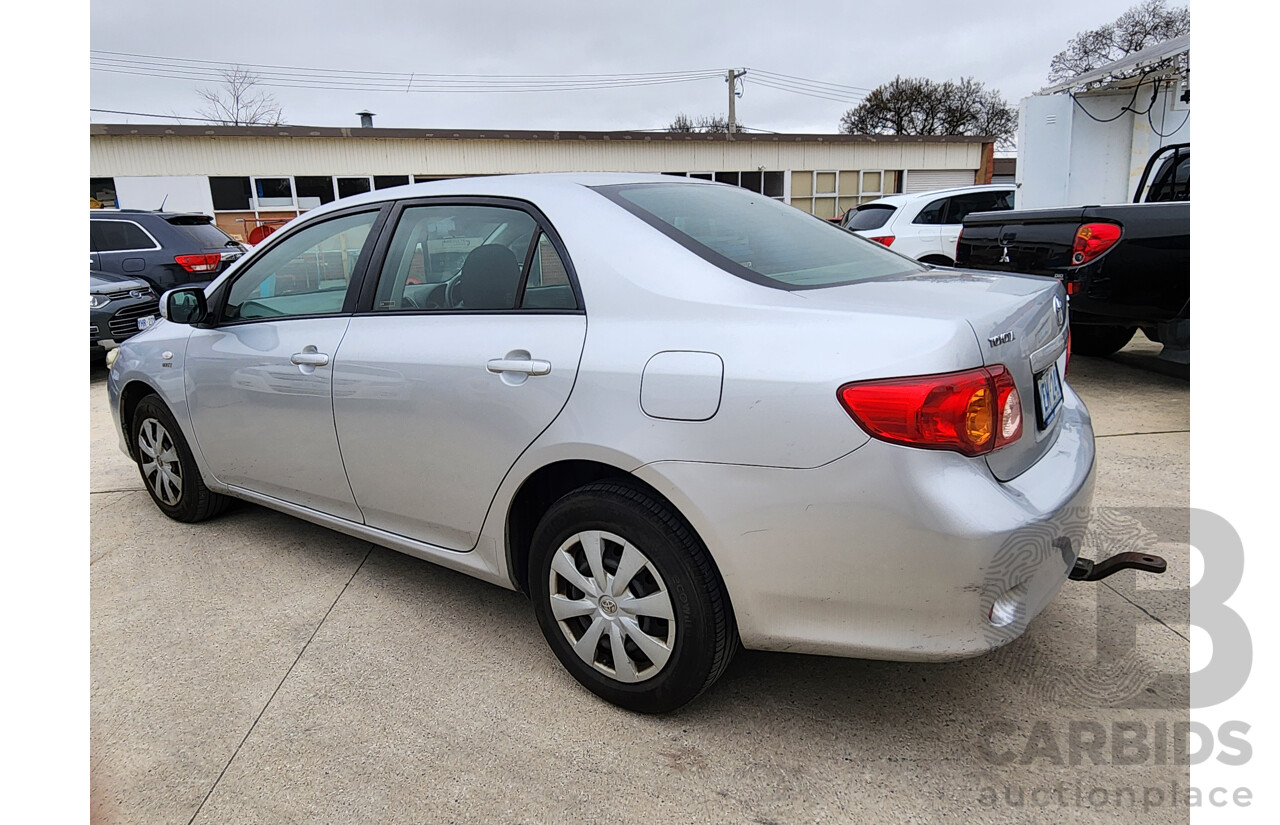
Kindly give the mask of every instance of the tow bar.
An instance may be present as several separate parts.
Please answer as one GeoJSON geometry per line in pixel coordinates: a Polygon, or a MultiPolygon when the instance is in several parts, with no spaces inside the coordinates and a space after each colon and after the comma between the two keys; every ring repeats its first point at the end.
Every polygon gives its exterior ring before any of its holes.
{"type": "Polygon", "coordinates": [[[1069,575],[1070,580],[1091,582],[1102,580],[1124,569],[1133,569],[1158,574],[1166,572],[1167,564],[1165,559],[1159,556],[1135,552],[1124,552],[1097,562],[1082,558],[1077,558],[1069,575]]]}

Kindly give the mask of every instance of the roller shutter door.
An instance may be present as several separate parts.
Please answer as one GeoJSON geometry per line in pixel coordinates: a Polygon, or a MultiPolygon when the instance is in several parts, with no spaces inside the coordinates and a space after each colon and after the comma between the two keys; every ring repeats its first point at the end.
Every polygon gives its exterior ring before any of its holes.
{"type": "Polygon", "coordinates": [[[975,183],[975,171],[971,169],[960,169],[958,170],[907,170],[904,191],[908,194],[938,189],[971,186],[975,183]]]}

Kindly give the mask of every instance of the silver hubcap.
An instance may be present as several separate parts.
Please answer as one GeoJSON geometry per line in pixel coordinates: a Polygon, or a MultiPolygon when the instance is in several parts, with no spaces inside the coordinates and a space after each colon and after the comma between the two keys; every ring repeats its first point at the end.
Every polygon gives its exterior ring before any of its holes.
{"type": "Polygon", "coordinates": [[[634,683],[650,679],[661,671],[674,649],[676,624],[668,589],[650,560],[637,548],[619,536],[603,531],[584,531],[569,538],[554,554],[549,578],[551,611],[576,654],[594,669],[621,682],[634,683]]]}
{"type": "Polygon", "coordinates": [[[163,503],[172,506],[180,501],[182,490],[182,472],[176,445],[164,426],[155,418],[147,418],[141,425],[138,436],[142,475],[155,494],[163,503]]]}

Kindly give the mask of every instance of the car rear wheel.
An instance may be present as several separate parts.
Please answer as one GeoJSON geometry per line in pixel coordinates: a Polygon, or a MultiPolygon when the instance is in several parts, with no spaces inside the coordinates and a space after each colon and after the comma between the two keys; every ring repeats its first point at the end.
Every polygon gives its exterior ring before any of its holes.
{"type": "Polygon", "coordinates": [[[623,480],[587,484],[551,505],[535,530],[530,561],[530,588],[539,625],[557,658],[581,684],[607,701],[636,712],[659,713],[677,709],[707,689],[722,675],[738,645],[736,627],[723,584],[707,552],[687,523],[665,502],[623,480]]]}
{"type": "Polygon", "coordinates": [[[141,477],[151,497],[160,510],[175,520],[192,523],[210,518],[225,509],[228,499],[209,490],[203,482],[190,449],[175,419],[159,397],[153,394],[142,398],[135,409],[130,430],[132,445],[141,477]]]}
{"type": "Polygon", "coordinates": [[[1071,343],[1072,353],[1087,356],[1108,356],[1117,352],[1128,344],[1137,330],[1137,326],[1116,326],[1085,324],[1073,325],[1071,329],[1072,342],[1071,343]]]}

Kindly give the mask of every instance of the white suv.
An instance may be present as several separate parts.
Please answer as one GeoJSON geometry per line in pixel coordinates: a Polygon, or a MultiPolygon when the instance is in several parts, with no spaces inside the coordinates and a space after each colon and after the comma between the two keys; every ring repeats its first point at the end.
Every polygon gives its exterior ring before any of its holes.
{"type": "Polygon", "coordinates": [[[864,204],[847,212],[839,224],[844,228],[890,247],[895,251],[927,263],[949,266],[954,265],[957,245],[964,217],[971,212],[1005,210],[1013,208],[1015,186],[1011,184],[992,184],[890,196],[864,204]]]}

